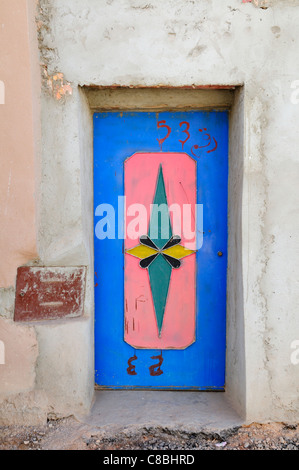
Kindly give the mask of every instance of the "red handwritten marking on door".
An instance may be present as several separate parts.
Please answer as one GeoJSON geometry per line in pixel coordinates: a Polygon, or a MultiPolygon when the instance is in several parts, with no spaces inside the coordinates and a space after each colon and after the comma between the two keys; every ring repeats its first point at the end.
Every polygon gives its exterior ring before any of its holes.
{"type": "Polygon", "coordinates": [[[207,153],[210,153],[214,151],[218,148],[218,144],[215,138],[213,136],[214,144],[215,142],[215,147],[211,150],[207,151],[207,153]]]}
{"type": "Polygon", "coordinates": [[[180,123],[180,127],[183,127],[181,126],[186,125],[186,128],[181,132],[186,133],[187,137],[184,141],[180,140],[178,141],[182,143],[182,151],[184,148],[184,146],[186,142],[190,139],[190,133],[188,132],[190,128],[190,124],[187,122],[185,121],[180,123]]]}
{"type": "Polygon", "coordinates": [[[162,148],[163,144],[168,137],[169,137],[171,133],[171,129],[170,127],[166,125],[166,121],[164,120],[160,121],[158,121],[157,126],[159,128],[167,128],[168,132],[166,136],[165,137],[161,139],[156,139],[158,140],[161,151],[162,151],[162,148]]]}
{"type": "Polygon", "coordinates": [[[138,374],[137,373],[135,370],[135,368],[136,366],[132,364],[132,362],[137,360],[138,359],[136,355],[136,354],[128,360],[128,366],[127,371],[128,375],[134,376],[138,374]]]}
{"type": "Polygon", "coordinates": [[[146,298],[145,300],[144,295],[141,295],[135,299],[135,310],[139,309],[138,308],[138,302],[144,303],[146,302],[146,298]]]}
{"type": "MultiPolygon", "coordinates": [[[[202,131],[207,131],[207,128],[202,128],[204,129],[199,129],[199,132],[204,134],[202,134],[202,139],[208,143],[204,145],[194,145],[191,149],[191,151],[192,155],[198,158],[201,156],[199,155],[198,155],[194,152],[194,148],[195,150],[202,149],[206,149],[211,145],[212,141],[211,135],[206,132],[202,133],[204,132],[202,131]]],[[[211,149],[206,151],[209,153],[213,152],[218,148],[218,144],[215,138],[213,137],[214,143],[214,147],[211,149]]]]}
{"type": "MultiPolygon", "coordinates": [[[[204,141],[208,141],[209,142],[205,145],[199,146],[199,148],[203,148],[208,147],[211,143],[211,138],[210,134],[206,133],[203,134],[203,139],[204,141]]],[[[207,131],[207,129],[205,128],[203,129],[199,129],[199,132],[207,131]]]]}
{"type": "Polygon", "coordinates": [[[194,145],[191,149],[191,151],[192,155],[198,158],[199,158],[199,155],[196,155],[196,153],[194,153],[193,149],[197,149],[196,150],[200,147],[198,145],[194,145]]]}
{"type": "MultiPolygon", "coordinates": [[[[213,152],[217,150],[218,146],[218,143],[215,138],[210,136],[212,135],[207,132],[207,128],[197,130],[201,133],[201,137],[204,142],[203,145],[196,144],[192,146],[190,150],[192,155],[197,158],[200,158],[201,155],[196,153],[195,150],[201,149],[205,149],[208,154],[213,152]],[[213,148],[209,147],[213,146],[213,148]]],[[[179,125],[182,132],[187,136],[185,140],[178,140],[182,145],[182,152],[184,149],[184,147],[191,137],[190,131],[190,123],[186,121],[182,121],[179,125]]],[[[157,127],[158,129],[162,128],[166,128],[168,132],[167,132],[166,136],[160,139],[156,138],[159,143],[160,149],[162,151],[163,144],[169,137],[172,131],[171,127],[166,124],[166,120],[162,120],[157,122],[157,127]]]]}
{"type": "Polygon", "coordinates": [[[159,360],[159,363],[151,366],[149,368],[151,377],[152,376],[159,376],[163,374],[163,372],[160,367],[163,363],[164,360],[162,356],[162,350],[161,353],[159,356],[152,356],[151,359],[155,360],[159,360]]]}
{"type": "MultiPolygon", "coordinates": [[[[162,350],[160,356],[152,356],[151,359],[154,360],[158,360],[159,362],[149,367],[150,375],[153,376],[159,376],[163,374],[163,372],[161,369],[161,365],[163,364],[164,360],[162,356],[162,350]]],[[[129,357],[127,371],[128,375],[135,376],[137,375],[136,368],[137,367],[131,363],[135,361],[139,358],[137,357],[135,353],[134,356],[130,358],[129,357]]]]}

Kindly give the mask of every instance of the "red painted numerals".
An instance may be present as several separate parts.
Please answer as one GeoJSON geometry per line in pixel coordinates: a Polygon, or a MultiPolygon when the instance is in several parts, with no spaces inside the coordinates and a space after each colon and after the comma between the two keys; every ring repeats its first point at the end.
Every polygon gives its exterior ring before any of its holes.
{"type": "MultiPolygon", "coordinates": [[[[159,362],[155,364],[154,364],[149,367],[149,372],[151,376],[159,376],[163,374],[163,372],[161,369],[164,360],[163,357],[162,352],[161,350],[161,354],[157,356],[152,356],[151,359],[159,362]]],[[[131,363],[135,361],[139,358],[137,357],[135,353],[134,356],[130,358],[129,357],[128,364],[127,373],[132,376],[137,375],[136,368],[137,367],[131,363]]]]}
{"type": "Polygon", "coordinates": [[[180,123],[180,128],[182,128],[182,126],[185,126],[185,129],[181,131],[187,135],[187,137],[184,141],[180,140],[178,141],[182,143],[182,150],[184,150],[184,146],[190,138],[190,132],[189,134],[190,125],[189,123],[184,121],[180,123]]]}
{"type": "Polygon", "coordinates": [[[149,367],[151,377],[152,376],[159,376],[163,374],[163,372],[160,368],[163,363],[164,360],[162,356],[162,350],[161,353],[159,356],[152,356],[151,359],[153,360],[157,360],[159,361],[158,364],[155,364],[149,367]]]}
{"type": "Polygon", "coordinates": [[[132,364],[132,362],[137,360],[138,359],[136,355],[135,355],[129,359],[128,362],[128,366],[127,371],[128,375],[137,375],[136,370],[135,372],[135,368],[136,366],[132,364]]]}
{"type": "MultiPolygon", "coordinates": [[[[190,150],[191,154],[198,159],[204,153],[209,154],[217,150],[218,146],[216,139],[207,132],[207,128],[206,128],[196,130],[199,132],[198,138],[201,145],[197,144],[193,145],[190,150]]],[[[182,145],[182,151],[184,151],[184,147],[191,137],[190,130],[190,123],[186,121],[182,121],[179,125],[181,133],[186,135],[185,139],[177,139],[182,145]]],[[[165,128],[167,131],[166,135],[162,139],[156,138],[159,143],[160,149],[162,152],[164,142],[169,138],[172,132],[172,128],[166,124],[166,120],[162,120],[157,122],[157,129],[165,128]]]]}
{"type": "Polygon", "coordinates": [[[157,125],[158,129],[162,128],[166,128],[168,131],[165,137],[161,139],[156,139],[158,140],[161,151],[162,151],[162,148],[163,144],[168,137],[169,137],[171,133],[171,129],[170,127],[166,125],[166,121],[164,120],[160,121],[158,121],[157,125]]]}

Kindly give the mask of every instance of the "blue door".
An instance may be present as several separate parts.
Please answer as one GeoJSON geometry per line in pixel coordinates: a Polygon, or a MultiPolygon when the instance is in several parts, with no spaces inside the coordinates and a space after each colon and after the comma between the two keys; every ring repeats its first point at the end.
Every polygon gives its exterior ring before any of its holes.
{"type": "Polygon", "coordinates": [[[227,234],[228,138],[228,113],[224,111],[190,111],[186,112],[107,112],[94,114],[94,223],[95,283],[95,383],[102,388],[120,389],[225,390],[227,234]]]}

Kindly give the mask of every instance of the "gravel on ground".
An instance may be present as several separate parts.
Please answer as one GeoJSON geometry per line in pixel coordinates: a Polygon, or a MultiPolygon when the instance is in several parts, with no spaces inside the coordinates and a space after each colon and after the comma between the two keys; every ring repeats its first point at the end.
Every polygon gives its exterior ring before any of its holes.
{"type": "Polygon", "coordinates": [[[278,423],[262,424],[254,423],[244,426],[219,432],[214,432],[207,430],[202,430],[198,432],[189,432],[185,430],[173,430],[165,428],[147,426],[129,430],[104,430],[97,428],[93,429],[79,422],[75,418],[71,417],[60,420],[49,420],[45,426],[36,427],[0,427],[0,450],[124,450],[157,450],[161,451],[176,450],[276,450],[299,450],[299,424],[278,423]]]}

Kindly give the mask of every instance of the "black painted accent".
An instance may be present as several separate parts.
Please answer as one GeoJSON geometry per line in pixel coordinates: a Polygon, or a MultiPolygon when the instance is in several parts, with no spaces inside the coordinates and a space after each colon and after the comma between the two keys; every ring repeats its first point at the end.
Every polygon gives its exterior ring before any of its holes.
{"type": "Polygon", "coordinates": [[[164,253],[162,253],[162,254],[166,260],[172,267],[172,268],[176,269],[180,268],[181,264],[181,262],[180,260],[169,256],[164,253]]]}
{"type": "Polygon", "coordinates": [[[159,253],[156,254],[151,256],[150,256],[140,261],[140,267],[144,269],[148,268],[151,263],[155,260],[159,253]]]}
{"type": "Polygon", "coordinates": [[[173,246],[175,246],[181,242],[181,237],[177,236],[173,236],[166,244],[163,248],[162,250],[165,250],[172,247],[173,246]]]}
{"type": "Polygon", "coordinates": [[[144,235],[140,237],[140,243],[144,245],[157,250],[157,251],[159,250],[158,248],[147,235],[144,235]]]}

